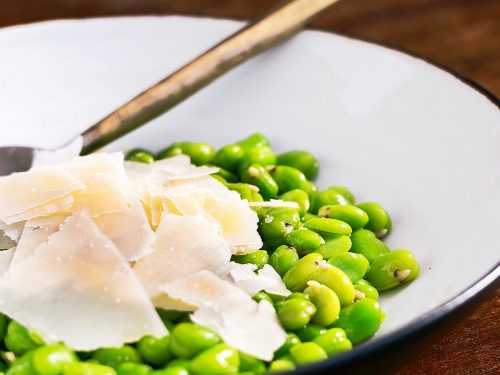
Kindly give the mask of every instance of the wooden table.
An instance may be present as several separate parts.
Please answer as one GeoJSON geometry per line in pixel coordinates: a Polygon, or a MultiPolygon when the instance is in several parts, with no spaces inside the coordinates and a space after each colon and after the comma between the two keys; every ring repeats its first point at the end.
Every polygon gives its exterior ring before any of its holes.
{"type": "MultiPolygon", "coordinates": [[[[398,47],[429,58],[474,80],[498,97],[500,93],[500,0],[343,0],[333,9],[314,22],[313,27],[352,35],[398,47]]],[[[346,369],[344,373],[357,374],[437,374],[441,375],[448,374],[500,374],[500,283],[498,282],[475,303],[438,326],[427,337],[414,340],[356,368],[346,369]]],[[[0,0],[0,27],[57,18],[145,14],[192,14],[243,19],[250,18],[260,14],[276,4],[277,0],[0,0]]]]}

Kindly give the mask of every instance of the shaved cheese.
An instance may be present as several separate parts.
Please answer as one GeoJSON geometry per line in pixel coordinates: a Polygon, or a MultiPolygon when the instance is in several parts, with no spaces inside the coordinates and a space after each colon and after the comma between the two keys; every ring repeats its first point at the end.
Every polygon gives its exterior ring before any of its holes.
{"type": "Polygon", "coordinates": [[[120,212],[104,214],[94,219],[95,222],[101,231],[112,241],[125,257],[129,261],[136,261],[153,251],[151,246],[155,238],[148,221],[146,214],[141,205],[137,202],[132,207],[120,212]]]}
{"type": "Polygon", "coordinates": [[[14,174],[0,178],[0,196],[9,198],[0,200],[0,220],[4,220],[7,217],[20,214],[34,208],[42,206],[59,198],[63,198],[76,191],[85,187],[81,182],[59,166],[52,166],[48,167],[39,167],[26,172],[14,174]]]}
{"type": "Polygon", "coordinates": [[[68,162],[61,164],[65,169],[78,179],[85,185],[85,189],[72,194],[74,199],[71,211],[75,213],[85,210],[87,214],[92,217],[96,217],[100,215],[122,211],[127,209],[133,201],[131,186],[128,180],[123,163],[123,153],[117,153],[110,154],[104,153],[99,153],[83,157],[76,158],[68,162]]]}
{"type": "Polygon", "coordinates": [[[24,229],[12,261],[12,265],[25,259],[31,255],[35,249],[46,241],[50,235],[58,231],[59,227],[66,219],[67,215],[63,214],[54,215],[45,217],[41,217],[27,221],[24,227],[24,229]]]}
{"type": "Polygon", "coordinates": [[[154,168],[168,173],[171,180],[177,180],[192,179],[207,176],[219,172],[219,168],[215,167],[201,166],[196,166],[190,163],[189,157],[185,155],[180,155],[170,158],[161,160],[156,162],[151,165],[153,169],[154,168]]]}
{"type": "Polygon", "coordinates": [[[279,200],[275,200],[271,199],[270,201],[254,202],[249,202],[249,206],[254,207],[278,207],[293,208],[298,209],[299,207],[298,203],[296,202],[279,200]]]}
{"type": "Polygon", "coordinates": [[[157,306],[162,307],[160,286],[164,284],[202,270],[210,270],[216,273],[224,272],[228,267],[231,255],[230,248],[211,223],[202,217],[190,216],[179,216],[171,214],[165,214],[156,233],[156,239],[153,246],[155,251],[139,260],[134,266],[134,271],[157,306]]]}
{"type": "Polygon", "coordinates": [[[13,241],[17,243],[18,242],[24,227],[25,222],[18,222],[11,224],[7,224],[0,221],[0,235],[3,235],[7,237],[13,241]]]}
{"type": "Polygon", "coordinates": [[[65,212],[69,212],[74,202],[74,198],[70,195],[64,197],[55,199],[43,205],[33,208],[22,213],[4,218],[4,222],[12,224],[19,222],[24,221],[43,216],[48,216],[56,213],[65,212]]]}
{"type": "Polygon", "coordinates": [[[258,219],[257,214],[249,208],[248,202],[242,200],[237,192],[231,191],[227,189],[223,191],[215,191],[211,189],[200,188],[198,189],[181,189],[177,188],[167,192],[167,197],[172,203],[178,211],[184,215],[202,215],[208,219],[218,224],[222,235],[236,249],[244,247],[245,251],[261,249],[262,245],[262,241],[257,231],[258,219]]]}
{"type": "Polygon", "coordinates": [[[191,316],[191,320],[196,323],[210,328],[217,332],[231,346],[245,353],[267,361],[272,360],[275,351],[285,342],[286,333],[280,325],[273,306],[268,301],[262,301],[258,304],[247,294],[237,287],[208,271],[202,271],[192,275],[165,285],[160,288],[170,299],[170,308],[175,308],[180,302],[191,305],[195,311],[191,316]]]}
{"type": "Polygon", "coordinates": [[[0,251],[0,276],[2,276],[9,268],[11,264],[12,260],[13,257],[16,250],[15,248],[11,248],[9,249],[0,251]]]}
{"type": "Polygon", "coordinates": [[[82,182],[85,186],[85,193],[90,194],[116,187],[119,189],[124,186],[128,186],[128,182],[123,163],[123,153],[98,153],[82,157],[78,157],[60,165],[73,176],[82,182]]]}
{"type": "Polygon", "coordinates": [[[164,336],[167,331],[139,282],[127,262],[113,243],[102,234],[90,219],[81,215],[73,215],[62,224],[59,232],[55,233],[28,258],[11,266],[0,280],[0,311],[40,334],[46,342],[64,342],[75,350],[93,350],[99,347],[118,347],[128,342],[135,342],[145,335],[164,336]]]}
{"type": "Polygon", "coordinates": [[[267,264],[261,269],[257,271],[257,267],[253,264],[240,264],[231,262],[231,267],[229,273],[230,278],[233,283],[251,296],[255,295],[258,292],[263,290],[269,293],[281,296],[289,296],[291,293],[286,287],[280,276],[273,267],[267,264]]]}

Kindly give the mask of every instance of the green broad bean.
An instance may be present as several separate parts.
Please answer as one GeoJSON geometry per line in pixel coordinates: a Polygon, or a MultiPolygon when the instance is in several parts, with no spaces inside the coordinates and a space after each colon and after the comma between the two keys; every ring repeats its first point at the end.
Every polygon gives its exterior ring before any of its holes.
{"type": "Polygon", "coordinates": [[[310,198],[310,203],[312,200],[311,196],[313,196],[318,193],[318,189],[315,183],[311,181],[308,180],[305,185],[304,188],[305,192],[308,193],[308,194],[310,198]]]}
{"type": "Polygon", "coordinates": [[[185,368],[181,367],[170,367],[162,369],[161,369],[150,372],[151,375],[189,375],[189,371],[185,368]]]}
{"type": "Polygon", "coordinates": [[[378,238],[384,237],[388,233],[389,233],[392,227],[392,221],[388,213],[380,204],[372,202],[367,202],[356,205],[357,207],[363,210],[367,214],[369,218],[368,222],[365,227],[375,233],[378,238]]]}
{"type": "Polygon", "coordinates": [[[286,245],[282,245],[275,250],[272,254],[269,259],[269,263],[276,271],[282,278],[286,273],[291,268],[296,264],[299,259],[299,257],[296,249],[292,247],[286,245]]]}
{"type": "Polygon", "coordinates": [[[125,157],[125,160],[130,161],[143,163],[148,164],[152,164],[155,160],[155,159],[152,153],[148,150],[141,148],[135,148],[133,149],[128,151],[125,157]]]}
{"type": "Polygon", "coordinates": [[[160,308],[156,308],[157,312],[164,323],[165,321],[172,322],[179,322],[184,319],[188,315],[186,312],[174,310],[167,310],[160,308]]]}
{"type": "Polygon", "coordinates": [[[317,249],[315,251],[323,256],[323,258],[328,260],[330,258],[335,254],[348,252],[351,248],[352,244],[350,237],[345,235],[323,235],[324,241],[325,239],[325,244],[321,246],[317,249]]]}
{"type": "Polygon", "coordinates": [[[215,332],[207,328],[191,323],[179,323],[171,333],[171,337],[170,348],[173,354],[182,359],[189,359],[210,348],[215,346],[220,343],[221,339],[215,332]]]}
{"type": "Polygon", "coordinates": [[[274,357],[277,358],[282,356],[288,354],[290,348],[297,344],[301,343],[301,341],[299,337],[294,333],[288,332],[287,337],[285,342],[275,353],[274,357]]]}
{"type": "Polygon", "coordinates": [[[342,185],[334,185],[327,188],[330,190],[336,191],[337,192],[343,196],[347,201],[351,205],[356,203],[356,199],[353,193],[346,187],[342,185]]]}
{"type": "Polygon", "coordinates": [[[57,375],[62,374],[68,363],[77,362],[78,358],[74,352],[66,346],[62,344],[51,344],[39,347],[33,351],[32,361],[33,367],[39,375],[57,375]]]}
{"type": "Polygon", "coordinates": [[[299,292],[294,292],[292,293],[285,298],[288,300],[297,298],[302,299],[306,299],[304,300],[310,301],[310,297],[307,295],[303,293],[299,292]]]}
{"type": "Polygon", "coordinates": [[[317,233],[311,230],[307,229],[300,228],[290,232],[286,237],[286,240],[289,245],[297,249],[298,252],[302,255],[308,254],[314,251],[321,245],[325,244],[325,240],[317,233]]]}
{"type": "Polygon", "coordinates": [[[166,365],[173,356],[170,350],[170,343],[171,339],[169,335],[159,338],[151,336],[146,336],[141,339],[137,344],[137,349],[139,353],[146,363],[156,367],[160,367],[166,365]]]}
{"type": "Polygon", "coordinates": [[[359,229],[361,230],[354,231],[351,236],[352,245],[351,250],[354,253],[362,254],[368,260],[370,264],[376,259],[383,254],[387,253],[390,251],[387,245],[376,237],[376,236],[372,231],[365,229],[359,229]]]}
{"type": "Polygon", "coordinates": [[[201,142],[199,143],[185,142],[181,145],[182,153],[190,157],[192,163],[199,166],[204,165],[210,164],[215,155],[215,150],[210,144],[201,142]]]}
{"type": "Polygon", "coordinates": [[[346,333],[343,329],[339,328],[331,328],[321,335],[312,340],[312,341],[320,346],[324,349],[328,356],[331,356],[343,352],[347,351],[352,350],[352,344],[347,337],[346,333]]]}
{"type": "Polygon", "coordinates": [[[354,287],[356,290],[356,299],[369,298],[376,300],[378,300],[379,296],[377,289],[372,286],[367,280],[363,279],[360,279],[355,285],[354,283],[354,287]]]}
{"type": "Polygon", "coordinates": [[[319,217],[328,217],[328,218],[340,220],[349,224],[352,229],[355,230],[363,228],[368,222],[369,218],[367,214],[361,209],[355,206],[351,205],[328,205],[320,208],[318,214],[319,217]]]}
{"type": "Polygon", "coordinates": [[[0,313],[0,342],[2,342],[7,332],[7,327],[9,322],[8,318],[4,315],[0,313]]]}
{"type": "Polygon", "coordinates": [[[366,279],[377,289],[380,291],[388,290],[404,283],[407,283],[415,279],[419,273],[419,266],[410,250],[394,250],[382,255],[373,261],[366,275],[366,279]]]}
{"type": "Polygon", "coordinates": [[[253,133],[246,138],[236,142],[236,144],[241,146],[246,151],[248,151],[256,147],[267,146],[271,145],[270,144],[270,143],[266,136],[265,136],[261,133],[253,133]]]}
{"type": "Polygon", "coordinates": [[[95,360],[101,364],[115,368],[120,364],[126,362],[142,363],[142,359],[138,351],[133,347],[129,345],[124,345],[123,347],[115,348],[102,348],[97,350],[93,353],[91,358],[95,360]]]}
{"type": "Polygon", "coordinates": [[[11,320],[8,325],[6,334],[4,339],[4,343],[7,349],[11,351],[17,355],[21,355],[39,346],[44,342],[40,339],[37,335],[30,331],[25,327],[13,320],[11,320]]]}
{"type": "Polygon", "coordinates": [[[315,324],[311,323],[295,331],[298,337],[299,337],[302,342],[307,342],[311,341],[316,337],[325,333],[327,329],[323,326],[318,324],[315,324]]]}
{"type": "Polygon", "coordinates": [[[307,220],[304,224],[305,227],[321,234],[334,235],[350,235],[352,232],[352,228],[347,223],[340,220],[320,217],[307,220]]]}
{"type": "Polygon", "coordinates": [[[268,166],[268,170],[278,185],[279,187],[279,193],[283,194],[292,190],[299,189],[309,193],[310,187],[307,180],[305,176],[301,171],[297,169],[292,167],[279,165],[275,166],[268,166]]]}
{"type": "Polygon", "coordinates": [[[266,372],[266,367],[263,361],[259,360],[259,359],[245,353],[239,352],[240,365],[239,368],[240,373],[243,372],[250,372],[256,374],[260,374],[266,372]]]}
{"type": "Polygon", "coordinates": [[[328,357],[327,354],[323,348],[317,344],[313,342],[309,342],[305,343],[302,343],[295,346],[290,349],[290,355],[294,363],[299,366],[320,361],[325,359],[328,357]]]}
{"type": "Polygon", "coordinates": [[[233,255],[231,259],[233,261],[240,264],[249,264],[247,263],[254,264],[259,270],[267,264],[269,260],[269,256],[266,250],[259,250],[249,253],[241,255],[233,255]]]}
{"type": "Polygon", "coordinates": [[[323,257],[317,253],[311,253],[300,259],[295,266],[290,269],[283,278],[286,287],[291,291],[301,291],[305,289],[309,280],[314,280],[332,289],[338,297],[342,307],[354,302],[355,294],[355,290],[352,283],[347,275],[341,270],[323,260],[323,257]]]}
{"type": "Polygon", "coordinates": [[[283,277],[283,280],[287,288],[291,291],[301,291],[305,289],[307,282],[311,276],[313,274],[320,269],[325,267],[326,262],[323,261],[323,257],[319,254],[315,253],[311,253],[298,260],[294,266],[289,269],[283,277]]]}
{"type": "Polygon", "coordinates": [[[166,367],[168,368],[175,367],[179,368],[184,368],[188,369],[190,367],[191,363],[191,361],[186,359],[174,359],[168,363],[166,367]]]}
{"type": "Polygon", "coordinates": [[[284,328],[288,330],[296,330],[308,324],[311,318],[314,314],[316,312],[316,308],[313,303],[305,299],[298,298],[294,298],[289,300],[284,301],[277,313],[279,319],[284,328]]]}
{"type": "Polygon", "coordinates": [[[152,371],[151,367],[147,365],[143,364],[136,363],[130,362],[125,362],[117,366],[116,371],[118,375],[146,375],[152,371]]]}
{"type": "Polygon", "coordinates": [[[336,328],[341,328],[345,331],[348,338],[354,345],[366,340],[374,335],[379,328],[384,318],[384,314],[382,311],[378,302],[369,298],[365,298],[343,308],[340,313],[339,318],[335,325],[336,328]]]}
{"type": "Polygon", "coordinates": [[[291,358],[287,356],[283,358],[279,358],[271,362],[269,366],[268,371],[272,373],[279,372],[291,371],[295,369],[296,368],[294,363],[291,358]]]}
{"type": "Polygon", "coordinates": [[[355,298],[355,290],[353,285],[348,276],[343,271],[336,267],[324,262],[320,268],[312,274],[309,277],[307,281],[313,280],[328,287],[333,290],[339,299],[341,306],[345,306],[351,304],[355,298]]]}
{"type": "Polygon", "coordinates": [[[311,202],[311,208],[310,212],[316,214],[317,214],[320,208],[327,205],[345,205],[351,203],[346,197],[336,190],[330,188],[319,192],[315,193],[311,202]]]}
{"type": "Polygon", "coordinates": [[[214,177],[222,177],[224,181],[218,180],[224,184],[229,183],[235,183],[239,182],[239,177],[235,174],[223,168],[218,167],[220,168],[217,174],[211,176],[214,177]]]}
{"type": "Polygon", "coordinates": [[[282,165],[293,167],[301,171],[305,175],[308,180],[313,180],[317,177],[319,170],[319,164],[317,159],[314,155],[309,152],[305,151],[293,150],[295,151],[290,151],[280,154],[277,159],[277,164],[282,165]]]}
{"type": "Polygon", "coordinates": [[[32,352],[28,352],[22,356],[15,359],[6,372],[6,375],[38,375],[32,364],[32,352]]]}
{"type": "Polygon", "coordinates": [[[230,375],[237,374],[240,363],[238,352],[232,348],[225,344],[219,344],[202,352],[197,356],[193,360],[190,367],[190,373],[193,375],[230,375]]]}
{"type": "Polygon", "coordinates": [[[363,255],[355,253],[348,252],[344,253],[334,254],[327,262],[337,267],[343,271],[348,276],[352,283],[356,283],[363,278],[368,270],[369,266],[369,262],[363,255]]]}
{"type": "Polygon", "coordinates": [[[249,166],[254,164],[262,166],[268,166],[276,164],[276,157],[274,153],[269,146],[257,146],[247,151],[241,159],[238,165],[238,171],[241,176],[242,171],[246,170],[249,166]]]}
{"type": "MultiPolygon", "coordinates": [[[[311,301],[315,305],[317,312],[312,316],[311,321],[322,326],[330,325],[338,319],[341,308],[340,301],[338,297],[334,291],[328,287],[317,282],[317,281],[312,280],[307,283],[308,286],[304,289],[304,294],[309,296],[311,301]]],[[[306,342],[311,340],[302,340],[306,342]]]]}
{"type": "Polygon", "coordinates": [[[241,160],[245,154],[245,150],[241,145],[235,144],[231,144],[221,147],[216,153],[212,161],[212,163],[228,171],[235,173],[238,171],[238,166],[241,160]]]}
{"type": "Polygon", "coordinates": [[[286,244],[286,235],[295,229],[297,229],[300,223],[300,216],[297,210],[292,208],[279,207],[273,208],[264,211],[265,213],[259,223],[259,229],[268,250],[275,250],[278,246],[286,244]]]}
{"type": "Polygon", "coordinates": [[[241,180],[243,182],[257,186],[261,195],[267,200],[277,198],[278,192],[278,186],[275,180],[271,176],[267,170],[263,166],[256,164],[251,164],[250,166],[242,170],[240,174],[241,180]]]}
{"type": "Polygon", "coordinates": [[[310,219],[316,218],[319,216],[310,213],[308,212],[309,213],[305,213],[302,218],[303,222],[304,222],[310,219]]]}
{"type": "Polygon", "coordinates": [[[261,302],[259,301],[265,300],[272,304],[274,303],[270,296],[265,292],[263,291],[259,291],[261,292],[257,292],[252,298],[257,302],[261,302]]]}
{"type": "Polygon", "coordinates": [[[115,369],[109,366],[98,364],[96,363],[82,362],[69,363],[64,372],[63,375],[117,375],[115,369]]]}
{"type": "Polygon", "coordinates": [[[226,186],[229,189],[238,192],[240,195],[241,199],[247,199],[249,202],[252,201],[252,193],[253,191],[259,189],[254,186],[249,184],[243,183],[227,183],[226,186]]]}
{"type": "Polygon", "coordinates": [[[294,202],[298,204],[301,217],[305,216],[310,207],[309,197],[307,193],[300,189],[293,189],[279,196],[280,200],[294,202]]]}
{"type": "Polygon", "coordinates": [[[183,154],[183,147],[189,142],[176,142],[161,150],[156,154],[156,160],[160,160],[183,154]]]}

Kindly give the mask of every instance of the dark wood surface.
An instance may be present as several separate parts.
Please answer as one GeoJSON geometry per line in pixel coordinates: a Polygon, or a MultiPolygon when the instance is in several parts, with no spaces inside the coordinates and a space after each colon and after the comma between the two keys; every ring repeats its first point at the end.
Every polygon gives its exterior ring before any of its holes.
{"type": "MultiPolygon", "coordinates": [[[[500,93],[500,0],[344,0],[314,22],[313,27],[352,35],[398,47],[428,58],[474,80],[498,97],[500,93]]],[[[470,307],[434,328],[426,337],[410,341],[394,350],[383,353],[358,369],[347,370],[347,373],[413,375],[417,374],[462,375],[500,374],[500,287],[499,282],[470,307]]],[[[276,4],[276,0],[0,0],[0,27],[49,19],[83,17],[142,14],[193,14],[246,19],[259,15],[276,4]]]]}

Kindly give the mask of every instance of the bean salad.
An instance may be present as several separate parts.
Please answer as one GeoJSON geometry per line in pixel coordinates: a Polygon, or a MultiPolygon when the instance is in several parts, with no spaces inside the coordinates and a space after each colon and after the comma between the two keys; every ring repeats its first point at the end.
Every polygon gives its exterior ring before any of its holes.
{"type": "Polygon", "coordinates": [[[391,250],[382,240],[392,229],[391,217],[381,204],[373,202],[357,202],[352,192],[344,186],[334,185],[319,191],[314,181],[320,171],[317,158],[309,152],[295,150],[276,155],[264,135],[257,133],[216,150],[207,143],[177,142],[155,154],[141,148],[130,150],[126,156],[127,160],[150,164],[157,160],[183,154],[188,155],[194,165],[221,168],[213,177],[248,201],[259,217],[259,232],[264,244],[262,249],[241,255],[233,255],[231,260],[241,264],[252,264],[261,270],[267,263],[276,270],[291,293],[287,298],[260,291],[253,296],[255,301],[267,300],[273,305],[281,325],[287,332],[286,342],[275,353],[272,361],[265,362],[236,350],[225,343],[214,331],[191,322],[187,313],[157,309],[170,334],[161,338],[146,336],[136,343],[117,348],[102,348],[92,352],[76,352],[62,343],[45,344],[36,333],[0,314],[0,372],[10,375],[207,375],[257,374],[292,370],[299,366],[323,360],[349,350],[372,337],[382,324],[385,315],[378,301],[380,293],[413,281],[419,275],[419,265],[410,251],[403,249],[391,250]]]}

